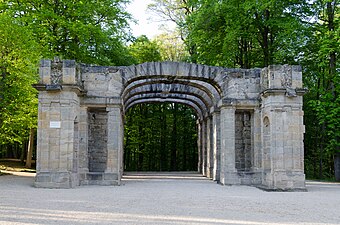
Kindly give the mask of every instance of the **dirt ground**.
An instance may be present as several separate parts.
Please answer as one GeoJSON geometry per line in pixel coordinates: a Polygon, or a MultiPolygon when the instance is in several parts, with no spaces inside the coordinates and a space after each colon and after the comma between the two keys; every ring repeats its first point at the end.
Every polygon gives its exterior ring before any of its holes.
{"type": "Polygon", "coordinates": [[[327,225],[340,224],[340,184],[320,182],[307,182],[308,192],[266,192],[253,187],[245,186],[221,186],[197,174],[182,173],[156,174],[129,174],[124,177],[122,186],[83,186],[72,189],[38,189],[33,187],[34,173],[12,172],[12,175],[0,176],[0,224],[12,225],[23,224],[135,224],[201,224],[225,224],[229,225],[233,224],[266,225],[306,224],[327,225]]]}
{"type": "Polygon", "coordinates": [[[21,162],[20,159],[0,159],[0,170],[4,171],[4,170],[8,171],[21,172],[35,172],[35,161],[32,161],[32,167],[30,168],[26,168],[24,163],[21,162]]]}

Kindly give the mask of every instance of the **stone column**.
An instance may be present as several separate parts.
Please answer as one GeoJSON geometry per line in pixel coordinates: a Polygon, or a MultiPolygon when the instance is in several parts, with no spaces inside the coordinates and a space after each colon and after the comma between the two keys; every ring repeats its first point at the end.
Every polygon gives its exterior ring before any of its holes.
{"type": "Polygon", "coordinates": [[[202,172],[203,176],[207,176],[206,165],[207,167],[207,120],[205,119],[203,120],[202,121],[201,131],[202,147],[202,172]]]}
{"type": "Polygon", "coordinates": [[[220,131],[221,148],[220,152],[221,162],[220,168],[221,172],[220,173],[220,182],[225,185],[240,184],[240,179],[238,178],[237,171],[235,167],[235,107],[231,106],[223,106],[222,104],[220,115],[220,127],[221,133],[220,131]]]}
{"type": "Polygon", "coordinates": [[[215,109],[212,113],[212,140],[213,160],[213,180],[215,181],[219,181],[220,179],[220,112],[216,110],[215,109]]]}
{"type": "Polygon", "coordinates": [[[198,156],[198,165],[197,169],[199,173],[202,173],[203,169],[202,168],[202,157],[203,159],[202,150],[202,122],[199,120],[197,120],[197,133],[198,131],[197,136],[198,136],[197,140],[198,156]]]}
{"type": "Polygon", "coordinates": [[[75,129],[75,123],[78,117],[80,100],[79,99],[80,89],[75,82],[75,71],[76,66],[74,61],[69,60],[63,61],[56,60],[52,62],[48,60],[41,61],[40,76],[40,84],[34,85],[39,91],[38,131],[37,144],[37,172],[34,185],[37,187],[56,188],[71,188],[79,184],[78,175],[78,147],[73,145],[78,144],[78,129],[75,129]]]}
{"type": "Polygon", "coordinates": [[[262,77],[267,85],[262,94],[262,123],[263,135],[262,139],[263,147],[263,164],[264,174],[262,183],[266,189],[281,190],[286,190],[305,189],[305,181],[303,163],[303,136],[304,130],[302,104],[302,96],[305,92],[302,88],[302,77],[301,68],[293,66],[286,66],[271,66],[262,72],[262,77]]]}
{"type": "Polygon", "coordinates": [[[107,107],[108,115],[108,129],[107,133],[108,137],[107,142],[107,167],[105,171],[103,185],[120,185],[121,178],[123,169],[123,130],[122,115],[120,106],[113,107],[107,107]]]}
{"type": "Polygon", "coordinates": [[[88,147],[88,135],[89,131],[88,130],[89,126],[88,121],[88,108],[86,107],[80,107],[79,118],[79,175],[80,183],[82,184],[85,179],[86,181],[86,175],[89,171],[88,147]]]}
{"type": "Polygon", "coordinates": [[[252,183],[256,185],[260,185],[262,182],[262,176],[263,172],[262,159],[263,153],[262,148],[263,150],[262,141],[262,137],[263,133],[261,129],[261,113],[260,108],[256,107],[253,112],[253,116],[252,123],[251,127],[253,152],[253,162],[252,171],[253,175],[252,179],[252,183]]]}
{"type": "Polygon", "coordinates": [[[212,120],[210,116],[209,116],[206,121],[207,126],[206,139],[206,149],[207,153],[206,158],[207,158],[206,171],[206,175],[208,178],[212,178],[213,162],[212,141],[212,120]]]}

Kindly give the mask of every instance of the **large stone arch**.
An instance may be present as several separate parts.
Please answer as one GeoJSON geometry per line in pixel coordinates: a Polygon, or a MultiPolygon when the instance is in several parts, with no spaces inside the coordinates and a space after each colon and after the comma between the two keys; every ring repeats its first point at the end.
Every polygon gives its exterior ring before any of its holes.
{"type": "Polygon", "coordinates": [[[275,190],[304,189],[303,150],[303,127],[302,96],[305,91],[302,87],[302,78],[301,69],[296,66],[271,66],[261,69],[232,69],[187,63],[171,62],[153,62],[121,67],[110,67],[79,64],[72,60],[55,61],[45,60],[41,61],[40,72],[40,82],[34,86],[39,90],[37,169],[35,186],[40,187],[67,188],[87,184],[110,185],[119,185],[123,170],[122,162],[123,150],[123,123],[125,111],[134,105],[147,102],[172,102],[183,103],[194,109],[197,114],[199,161],[198,170],[204,175],[223,184],[247,184],[275,190]]]}

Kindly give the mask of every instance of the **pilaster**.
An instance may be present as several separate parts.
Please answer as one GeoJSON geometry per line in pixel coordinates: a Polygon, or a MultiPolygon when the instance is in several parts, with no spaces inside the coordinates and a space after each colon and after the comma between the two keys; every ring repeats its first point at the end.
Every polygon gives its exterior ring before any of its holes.
{"type": "Polygon", "coordinates": [[[201,173],[202,173],[203,170],[202,165],[203,158],[202,143],[203,139],[202,138],[202,122],[201,120],[197,120],[197,130],[198,134],[197,132],[198,137],[197,140],[198,156],[198,172],[201,173]]]}
{"type": "Polygon", "coordinates": [[[34,86],[39,90],[38,128],[37,147],[37,172],[35,182],[35,187],[58,188],[71,188],[79,184],[78,173],[78,136],[79,98],[78,96],[80,87],[62,89],[62,85],[73,85],[66,82],[62,82],[63,76],[71,77],[76,75],[68,69],[69,64],[65,65],[59,60],[52,61],[46,60],[41,61],[40,76],[40,83],[34,86]]]}
{"type": "Polygon", "coordinates": [[[220,176],[220,182],[225,185],[240,184],[240,180],[237,174],[237,171],[235,167],[235,111],[236,111],[235,107],[231,106],[222,105],[220,113],[220,127],[221,131],[220,135],[221,145],[221,150],[220,154],[221,160],[220,171],[221,169],[220,176]]]}
{"type": "Polygon", "coordinates": [[[207,169],[206,171],[207,163],[207,122],[206,118],[202,120],[202,125],[201,130],[202,130],[201,134],[202,144],[202,174],[203,176],[207,176],[207,169]]]}
{"type": "Polygon", "coordinates": [[[206,150],[207,154],[206,156],[207,160],[206,169],[206,175],[208,178],[212,178],[213,172],[213,152],[212,145],[213,147],[212,136],[212,120],[210,115],[206,120],[207,131],[206,134],[206,150]]]}
{"type": "Polygon", "coordinates": [[[107,143],[107,163],[105,172],[104,177],[104,183],[110,185],[119,185],[121,179],[123,167],[123,126],[122,115],[120,106],[113,106],[107,108],[108,114],[108,125],[107,136],[108,134],[107,143]]]}
{"type": "Polygon", "coordinates": [[[212,113],[212,140],[213,160],[213,180],[215,181],[219,181],[220,179],[220,111],[216,110],[215,109],[212,113]]]}
{"type": "Polygon", "coordinates": [[[262,112],[261,119],[263,135],[262,139],[263,147],[263,175],[262,184],[266,189],[281,190],[305,190],[305,180],[303,164],[303,136],[304,130],[302,104],[302,96],[305,91],[302,87],[302,77],[301,68],[293,66],[286,66],[271,66],[267,69],[263,71],[262,76],[266,80],[262,94],[262,112]]]}

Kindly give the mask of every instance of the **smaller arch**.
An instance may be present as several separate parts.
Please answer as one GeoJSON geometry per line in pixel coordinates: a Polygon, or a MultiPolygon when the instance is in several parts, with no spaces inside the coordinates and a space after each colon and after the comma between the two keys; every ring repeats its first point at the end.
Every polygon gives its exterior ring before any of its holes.
{"type": "Polygon", "coordinates": [[[198,89],[206,93],[206,94],[214,103],[215,105],[221,98],[221,96],[219,92],[209,83],[200,81],[184,79],[170,79],[163,77],[154,76],[148,78],[144,77],[140,77],[133,82],[130,83],[125,86],[123,90],[121,95],[123,99],[128,95],[130,91],[141,86],[157,84],[161,83],[164,84],[175,84],[173,85],[179,84],[198,89]]]}
{"type": "Polygon", "coordinates": [[[176,85],[171,85],[167,88],[166,84],[153,84],[149,85],[141,86],[137,88],[131,90],[130,93],[123,98],[123,102],[125,103],[126,102],[131,98],[137,95],[148,94],[160,94],[164,96],[162,97],[165,97],[171,94],[172,95],[181,96],[179,95],[188,96],[192,96],[198,99],[203,103],[206,108],[209,108],[213,106],[213,102],[212,101],[206,94],[206,93],[200,90],[183,85],[178,86],[178,84],[176,85]]]}
{"type": "Polygon", "coordinates": [[[158,94],[152,93],[148,93],[150,94],[142,94],[129,99],[129,101],[125,103],[128,104],[132,101],[143,98],[148,99],[152,98],[163,99],[171,98],[172,99],[180,99],[189,101],[193,102],[200,108],[202,112],[206,112],[210,109],[208,108],[207,108],[197,99],[193,97],[188,96],[178,95],[177,96],[172,94],[167,96],[166,97],[161,94],[163,93],[158,94]]]}
{"type": "Polygon", "coordinates": [[[153,98],[149,98],[145,99],[146,98],[139,98],[141,99],[136,99],[130,102],[129,104],[125,105],[125,111],[138,104],[147,103],[166,103],[164,102],[171,103],[178,103],[186,105],[191,108],[195,111],[197,116],[199,120],[202,120],[204,116],[204,115],[201,109],[193,102],[187,100],[179,99],[166,98],[166,99],[153,98]]]}

